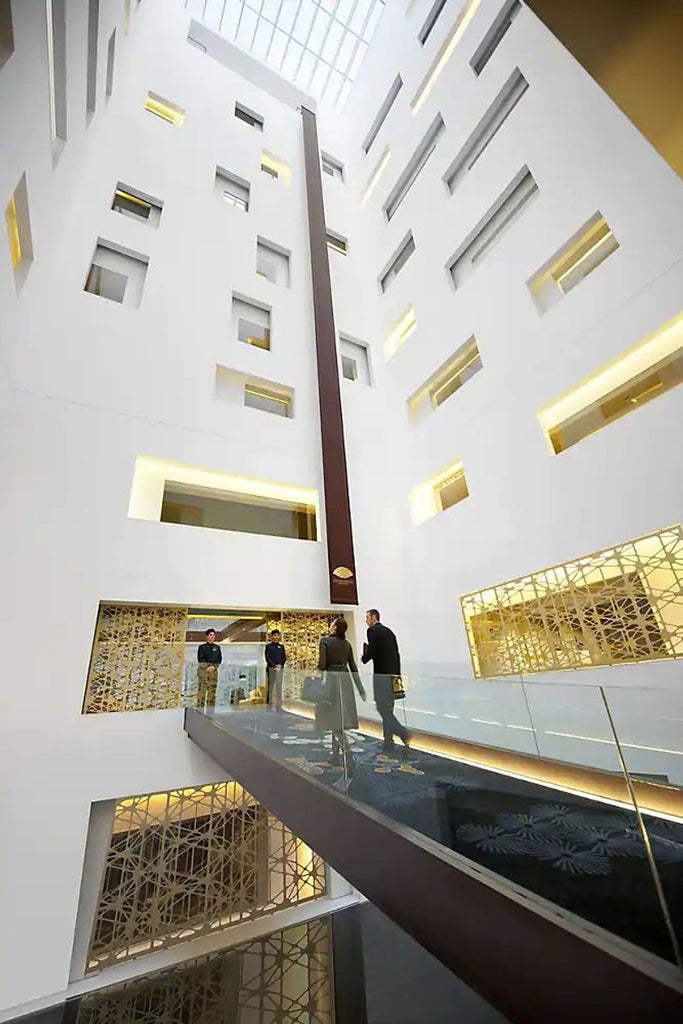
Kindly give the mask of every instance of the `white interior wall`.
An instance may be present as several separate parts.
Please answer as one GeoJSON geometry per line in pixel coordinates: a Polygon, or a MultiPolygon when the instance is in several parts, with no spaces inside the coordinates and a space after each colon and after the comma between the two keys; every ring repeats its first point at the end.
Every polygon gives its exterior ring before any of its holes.
{"type": "MultiPolygon", "coordinates": [[[[297,111],[186,44],[188,19],[180,6],[151,0],[131,5],[131,34],[119,33],[114,92],[105,108],[102,80],[97,109],[85,136],[85,29],[76,0],[68,6],[69,133],[55,171],[51,163],[41,5],[14,4],[16,52],[0,74],[0,101],[3,126],[2,195],[9,195],[26,169],[36,259],[17,298],[6,244],[0,247],[2,350],[11,389],[3,406],[1,472],[10,485],[2,511],[2,529],[12,540],[0,619],[12,653],[3,711],[6,825],[13,843],[3,845],[3,972],[0,1006],[7,1009],[54,996],[66,989],[90,804],[118,796],[211,782],[221,774],[183,735],[179,713],[80,716],[93,631],[100,599],[221,606],[324,607],[328,603],[324,527],[317,543],[204,531],[127,518],[136,457],[144,455],[322,491],[300,121],[297,111]],[[140,309],[128,309],[82,291],[98,236],[150,257],[140,309]],[[279,420],[219,400],[214,393],[217,362],[248,376],[285,381],[297,390],[297,418],[278,431],[279,420]],[[231,292],[246,294],[274,309],[272,353],[239,344],[231,329],[231,292]],[[165,206],[157,229],[110,211],[114,188],[120,180],[160,198],[165,206]],[[292,252],[289,290],[256,277],[256,236],[272,237],[292,252]],[[228,206],[214,192],[215,165],[226,166],[252,183],[249,215],[228,206]],[[168,125],[142,109],[149,89],[186,109],[183,126],[168,125]],[[258,170],[263,146],[292,166],[291,185],[272,181],[258,170]],[[233,117],[235,99],[260,112],[266,121],[263,135],[233,117]]],[[[102,2],[100,13],[101,49],[124,5],[102,2]]]]}
{"type": "MultiPolygon", "coordinates": [[[[683,426],[683,395],[676,389],[558,456],[552,456],[536,420],[537,410],[679,312],[683,278],[683,188],[679,179],[532,13],[524,7],[479,78],[468,62],[502,4],[499,0],[483,0],[426,102],[414,117],[409,104],[462,6],[461,0],[448,2],[424,48],[416,36],[429,8],[428,0],[419,0],[406,12],[395,2],[383,17],[343,118],[348,188],[358,198],[385,145],[391,149],[390,163],[349,233],[350,251],[345,264],[332,265],[339,320],[362,272],[366,291],[347,311],[357,325],[342,328],[371,342],[377,388],[372,395],[345,392],[354,521],[375,538],[396,532],[392,569],[359,541],[361,603],[379,605],[399,631],[407,660],[424,673],[472,674],[458,596],[682,521],[683,477],[670,441],[683,426]],[[542,318],[525,285],[534,271],[599,208],[613,229],[621,248],[542,318]],[[541,192],[456,293],[444,268],[450,256],[524,163],[535,176],[541,192]],[[450,196],[442,179],[454,157],[515,67],[520,67],[530,87],[479,161],[450,196]],[[484,367],[463,389],[418,425],[408,419],[407,399],[472,334],[476,335],[484,367]],[[408,491],[459,456],[463,461],[471,496],[465,501],[416,528],[409,520],[408,491]],[[447,129],[396,215],[386,224],[382,204],[438,111],[447,129]],[[417,250],[383,296],[375,280],[378,274],[409,228],[414,232],[417,250]],[[361,141],[398,70],[405,83],[368,156],[362,154],[361,141]],[[384,336],[411,302],[419,326],[387,365],[381,352],[384,336]],[[366,404],[357,421],[354,405],[366,404]]],[[[681,676],[677,665],[642,666],[638,677],[661,681],[681,676]]],[[[629,684],[634,673],[610,671],[601,676],[629,684]]]]}
{"type": "MultiPolygon", "coordinates": [[[[4,535],[12,538],[0,616],[9,653],[4,721],[9,844],[3,844],[3,1007],[62,992],[67,982],[90,802],[214,780],[216,770],[182,735],[176,713],[79,716],[99,600],[313,608],[327,604],[324,529],[317,544],[130,520],[126,516],[135,461],[139,454],[322,490],[300,119],[289,93],[286,103],[222,66],[185,42],[188,20],[178,6],[151,0],[131,5],[131,34],[123,34],[121,3],[101,2],[98,111],[85,131],[86,20],[78,0],[67,0],[69,139],[53,169],[49,141],[42,6],[13,3],[15,54],[0,71],[1,195],[8,197],[26,170],[35,260],[18,298],[6,246],[0,246],[0,349],[10,390],[2,406],[2,473],[9,485],[1,514],[4,535]],[[141,309],[127,309],[82,293],[97,236],[150,256],[141,309]],[[296,419],[261,416],[214,396],[216,364],[296,388],[296,419]],[[272,352],[239,344],[230,331],[230,300],[233,290],[274,307],[272,352]],[[115,184],[122,180],[164,201],[157,230],[110,211],[115,184]],[[292,252],[290,290],[255,277],[256,235],[274,239],[292,252]],[[213,187],[217,164],[252,183],[249,215],[222,202],[213,187]],[[183,127],[168,125],[142,110],[149,89],[186,109],[183,127]],[[291,185],[272,181],[258,170],[263,147],[291,165],[291,185]],[[104,103],[105,44],[118,18],[114,94],[104,103]],[[264,116],[263,134],[232,117],[235,99],[264,116]]],[[[415,40],[430,2],[391,0],[344,116],[320,119],[320,146],[345,165],[345,182],[323,175],[327,221],[349,238],[349,255],[331,258],[337,331],[370,344],[374,387],[342,387],[361,607],[377,604],[398,633],[406,663],[424,674],[471,674],[458,597],[467,592],[681,521],[683,485],[675,439],[681,432],[681,394],[675,390],[557,457],[551,456],[535,419],[538,409],[675,314],[681,304],[683,217],[680,181],[528,10],[524,9],[478,79],[467,64],[502,1],[484,0],[423,109],[413,118],[408,104],[456,16],[461,0],[449,0],[425,48],[415,40]],[[620,250],[541,319],[525,286],[529,276],[599,208],[620,241],[620,250]],[[444,269],[447,259],[523,163],[534,172],[541,195],[456,294],[444,269]],[[440,177],[516,65],[531,86],[476,167],[450,197],[440,177]],[[474,333],[485,368],[431,417],[416,425],[408,419],[407,397],[474,333]],[[408,491],[457,456],[463,459],[471,496],[417,528],[409,520],[408,491]],[[438,110],[447,126],[435,152],[389,226],[380,207],[438,110]],[[368,157],[360,143],[398,70],[406,83],[368,157]],[[383,296],[376,276],[410,227],[418,249],[383,296]],[[385,334],[412,301],[419,326],[388,365],[381,350],[385,334]],[[360,210],[358,197],[386,144],[392,157],[369,202],[360,210]]],[[[681,676],[675,663],[562,676],[562,683],[604,678],[635,687],[681,676]]],[[[427,711],[455,700],[441,683],[412,701],[427,711]]],[[[561,700],[537,688],[536,714],[563,714],[561,700]]],[[[508,692],[502,713],[515,724],[517,697],[508,692]]],[[[600,729],[598,712],[589,707],[579,725],[600,729]]],[[[491,729],[472,738],[498,741],[491,729]]]]}

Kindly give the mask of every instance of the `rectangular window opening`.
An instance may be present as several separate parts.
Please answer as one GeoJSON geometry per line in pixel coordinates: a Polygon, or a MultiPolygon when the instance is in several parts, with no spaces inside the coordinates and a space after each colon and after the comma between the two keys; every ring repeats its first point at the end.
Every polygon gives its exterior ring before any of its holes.
{"type": "Polygon", "coordinates": [[[11,261],[16,284],[19,288],[23,283],[33,260],[33,252],[26,177],[24,172],[5,208],[6,229],[11,261]]]}
{"type": "Polygon", "coordinates": [[[217,165],[215,176],[215,187],[217,192],[225,202],[245,212],[249,211],[250,187],[249,182],[217,165]]]}
{"type": "Polygon", "coordinates": [[[160,521],[195,527],[310,541],[317,540],[316,510],[314,506],[275,497],[201,487],[169,480],[164,487],[160,521]]]}
{"type": "Polygon", "coordinates": [[[272,154],[262,150],[260,166],[261,171],[274,180],[282,179],[286,185],[290,185],[291,173],[289,165],[272,154]]]}
{"type": "Polygon", "coordinates": [[[411,518],[416,526],[449,509],[470,496],[462,462],[458,459],[440,472],[429,479],[413,488],[410,495],[411,518]]]}
{"type": "Polygon", "coordinates": [[[14,52],[14,41],[12,15],[11,4],[11,0],[0,0],[0,70],[4,65],[14,52]]]}
{"type": "Polygon", "coordinates": [[[385,292],[404,266],[415,250],[415,243],[411,232],[409,232],[402,242],[387,268],[382,274],[380,278],[380,286],[382,291],[385,292]]]}
{"type": "Polygon", "coordinates": [[[257,275],[273,283],[288,288],[290,281],[290,252],[282,247],[259,236],[257,240],[257,261],[256,265],[257,275]]]}
{"type": "Polygon", "coordinates": [[[528,282],[528,286],[538,310],[542,314],[552,307],[603,263],[607,258],[619,248],[619,244],[606,220],[598,211],[528,282]]]}
{"type": "Polygon", "coordinates": [[[369,354],[367,345],[340,334],[339,339],[342,375],[345,380],[370,386],[372,382],[371,378],[369,354]]]}
{"type": "Polygon", "coordinates": [[[116,33],[116,29],[114,29],[110,37],[108,45],[106,79],[106,97],[108,98],[112,95],[114,78],[115,55],[116,33]]]}
{"type": "Polygon", "coordinates": [[[130,6],[131,0],[124,0],[124,34],[128,35],[130,27],[130,6]]]}
{"type": "Polygon", "coordinates": [[[324,153],[321,153],[322,172],[332,178],[336,178],[343,182],[344,180],[344,172],[343,165],[334,158],[324,153]]]}
{"type": "Polygon", "coordinates": [[[669,391],[683,382],[683,317],[682,313],[592,376],[539,412],[538,419],[554,453],[558,454],[599,430],[669,391]]]}
{"type": "Polygon", "coordinates": [[[117,246],[113,243],[98,239],[94,254],[84,287],[85,292],[134,308],[140,308],[148,265],[148,257],[117,246]]]}
{"type": "Polygon", "coordinates": [[[459,287],[481,261],[501,239],[521,214],[529,202],[538,192],[537,184],[528,168],[524,166],[464,241],[449,262],[447,267],[455,287],[459,287]]]}
{"type": "Polygon", "coordinates": [[[145,110],[165,121],[168,123],[180,126],[184,123],[185,115],[185,110],[158,95],[150,91],[145,104],[145,110]]]}
{"type": "Polygon", "coordinates": [[[347,255],[347,240],[341,236],[328,230],[326,234],[326,240],[328,248],[342,255],[347,255]]]}
{"type": "Polygon", "coordinates": [[[397,75],[390,88],[388,93],[379,110],[363,143],[363,152],[367,155],[382,127],[402,87],[403,83],[401,76],[397,75]]]}
{"type": "Polygon", "coordinates": [[[92,114],[96,111],[97,89],[98,52],[99,20],[99,0],[89,0],[88,10],[87,55],[87,79],[86,102],[87,111],[92,114]]]}
{"type": "Polygon", "coordinates": [[[262,116],[242,105],[236,102],[234,109],[234,116],[258,131],[262,132],[264,127],[264,120],[262,116]]]}
{"type": "Polygon", "coordinates": [[[52,143],[60,147],[67,137],[66,67],[66,25],[65,0],[46,0],[46,13],[48,56],[47,64],[50,126],[52,143]]]}
{"type": "Polygon", "coordinates": [[[436,0],[431,9],[418,35],[418,38],[421,45],[425,45],[439,18],[446,4],[447,0],[436,0]]]}
{"type": "Polygon", "coordinates": [[[260,349],[269,351],[271,346],[271,315],[269,309],[252,301],[233,295],[232,306],[232,313],[233,321],[236,325],[237,337],[239,341],[260,349]]]}
{"type": "Polygon", "coordinates": [[[404,200],[435,149],[438,141],[445,129],[444,122],[440,114],[438,114],[411,158],[385,203],[384,208],[386,219],[391,220],[404,200]]]}
{"type": "Polygon", "coordinates": [[[228,402],[236,406],[251,408],[286,418],[294,418],[294,390],[284,384],[257,377],[217,364],[215,376],[215,397],[223,402],[228,402]]]}
{"type": "Polygon", "coordinates": [[[495,19],[470,61],[470,65],[476,76],[480,75],[498,47],[521,8],[520,0],[508,0],[495,19]]]}
{"type": "Polygon", "coordinates": [[[464,384],[483,368],[483,365],[476,340],[473,336],[463,345],[456,352],[409,400],[409,405],[413,419],[419,420],[441,405],[462,388],[464,384]]]}
{"type": "Polygon", "coordinates": [[[291,396],[256,384],[246,383],[244,387],[244,406],[282,417],[291,418],[291,396]]]}
{"type": "Polygon", "coordinates": [[[468,0],[459,12],[455,22],[449,34],[437,54],[411,103],[411,108],[414,115],[419,111],[430,94],[444,69],[448,64],[473,17],[480,5],[481,0],[468,0]]]}
{"type": "Polygon", "coordinates": [[[385,361],[389,361],[410,336],[414,331],[417,325],[416,314],[414,309],[411,305],[402,315],[386,337],[384,344],[385,361]]]}
{"type": "Polygon", "coordinates": [[[119,182],[116,187],[112,203],[112,210],[125,216],[143,221],[155,227],[159,225],[162,209],[162,202],[123,183],[119,182]]]}
{"type": "Polygon", "coordinates": [[[518,68],[516,68],[480,121],[458,154],[446,173],[444,179],[450,192],[453,193],[460,181],[472,169],[504,124],[528,88],[528,83],[518,68]]]}

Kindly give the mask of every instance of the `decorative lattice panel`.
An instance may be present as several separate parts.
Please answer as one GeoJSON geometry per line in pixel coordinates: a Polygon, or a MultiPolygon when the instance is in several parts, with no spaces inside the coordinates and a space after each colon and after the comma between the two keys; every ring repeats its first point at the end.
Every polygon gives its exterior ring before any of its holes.
{"type": "Polygon", "coordinates": [[[174,607],[102,605],[99,612],[84,703],[84,713],[131,711],[180,707],[183,680],[183,667],[187,609],[174,607]]]}
{"type": "Polygon", "coordinates": [[[325,895],[326,881],[324,862],[236,782],[223,783],[123,799],[117,805],[92,932],[87,967],[88,972],[246,920],[325,895]]]}
{"type": "Polygon", "coordinates": [[[489,677],[642,661],[683,656],[683,530],[678,526],[460,598],[476,677],[489,677]]]}
{"type": "Polygon", "coordinates": [[[333,1024],[332,950],[329,920],[324,918],[279,931],[224,952],[183,963],[173,968],[86,996],[80,1003],[77,1024],[225,1024],[230,1021],[236,1024],[333,1024]]]}
{"type": "Polygon", "coordinates": [[[287,651],[288,668],[292,670],[310,671],[317,667],[318,661],[320,640],[330,632],[330,624],[336,615],[331,612],[310,612],[284,611],[280,613],[274,613],[268,622],[268,630],[279,629],[282,633],[282,639],[287,651]]]}

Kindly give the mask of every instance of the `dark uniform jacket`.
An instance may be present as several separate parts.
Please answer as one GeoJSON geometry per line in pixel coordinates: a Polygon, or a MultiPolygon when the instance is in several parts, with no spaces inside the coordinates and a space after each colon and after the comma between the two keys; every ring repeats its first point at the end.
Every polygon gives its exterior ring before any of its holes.
{"type": "Polygon", "coordinates": [[[265,659],[268,667],[283,667],[287,659],[284,644],[276,642],[271,642],[265,645],[265,659]]]}
{"type": "Polygon", "coordinates": [[[197,654],[197,659],[200,664],[207,664],[218,665],[222,663],[222,652],[220,646],[214,643],[205,642],[198,647],[197,654]]]}
{"type": "Polygon", "coordinates": [[[396,637],[393,631],[380,622],[368,627],[367,638],[361,661],[366,664],[372,660],[373,666],[373,691],[375,702],[380,703],[394,700],[391,681],[391,676],[397,676],[401,674],[400,654],[396,637]]]}

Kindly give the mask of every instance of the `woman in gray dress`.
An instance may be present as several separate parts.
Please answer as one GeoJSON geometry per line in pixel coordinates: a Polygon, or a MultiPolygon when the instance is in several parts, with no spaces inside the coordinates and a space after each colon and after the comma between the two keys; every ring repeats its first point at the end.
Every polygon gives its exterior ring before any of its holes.
{"type": "Polygon", "coordinates": [[[316,706],[316,725],[319,732],[332,732],[332,752],[331,763],[336,766],[341,763],[341,752],[345,754],[347,767],[352,767],[353,760],[345,733],[346,729],[357,729],[359,725],[353,683],[364,701],[366,696],[359,674],[351,644],[346,639],[348,624],[343,618],[339,618],[333,623],[331,635],[322,639],[319,646],[319,671],[327,673],[327,678],[330,684],[331,698],[328,703],[321,703],[316,706]]]}

